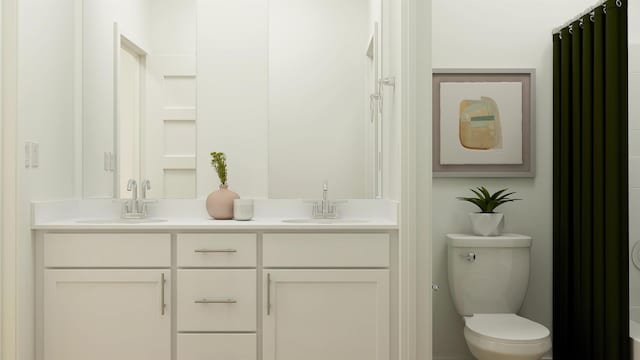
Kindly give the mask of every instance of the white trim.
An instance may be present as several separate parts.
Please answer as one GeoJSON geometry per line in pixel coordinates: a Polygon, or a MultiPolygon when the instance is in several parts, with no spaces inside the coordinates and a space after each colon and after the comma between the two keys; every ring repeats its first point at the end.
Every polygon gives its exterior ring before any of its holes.
{"type": "Polygon", "coordinates": [[[121,42],[121,34],[118,23],[114,21],[113,28],[113,42],[114,40],[113,49],[113,99],[113,136],[112,153],[115,158],[115,164],[110,168],[113,170],[112,177],[112,197],[117,199],[120,198],[119,189],[119,173],[118,169],[120,160],[118,152],[119,145],[118,140],[118,117],[119,110],[118,103],[119,69],[121,42]]]}
{"type": "Polygon", "coordinates": [[[418,358],[428,360],[432,359],[432,316],[431,267],[427,264],[419,264],[418,260],[430,262],[431,256],[431,162],[431,148],[430,144],[431,118],[429,105],[430,96],[425,96],[424,92],[430,93],[431,70],[430,47],[430,16],[431,0],[402,0],[401,15],[401,32],[402,36],[401,51],[402,57],[400,82],[402,115],[401,146],[401,201],[400,232],[401,244],[400,253],[402,266],[400,284],[401,292],[400,337],[401,360],[414,360],[418,358]],[[417,273],[420,265],[422,274],[417,273]],[[420,328],[425,333],[417,333],[420,328]],[[424,100],[419,101],[418,95],[424,100]]]}
{"type": "Polygon", "coordinates": [[[84,140],[83,133],[83,24],[83,0],[74,0],[74,138],[74,185],[73,189],[75,198],[82,198],[84,193],[83,162],[83,144],[84,140]]]}
{"type": "MultiPolygon", "coordinates": [[[[113,110],[114,134],[113,153],[115,157],[115,164],[113,174],[113,198],[117,199],[121,197],[120,190],[120,157],[118,153],[119,147],[119,133],[118,129],[119,123],[119,98],[118,94],[119,88],[119,66],[122,47],[125,47],[137,54],[140,58],[140,104],[139,115],[140,133],[144,133],[143,128],[146,121],[146,102],[147,98],[146,91],[146,86],[147,56],[149,52],[146,50],[145,46],[136,41],[123,30],[118,22],[114,22],[113,27],[114,38],[113,59],[113,110]]],[[[143,164],[145,156],[143,146],[141,146],[139,162],[143,164]]],[[[143,179],[136,179],[140,184],[143,179]]],[[[140,137],[138,142],[142,143],[142,137],[140,137]]]]}
{"type": "MultiPolygon", "coordinates": [[[[2,149],[4,141],[2,137],[3,135],[4,118],[3,109],[3,88],[2,83],[3,75],[2,77],[3,69],[2,65],[3,63],[3,50],[2,45],[4,42],[2,36],[3,32],[2,26],[3,22],[2,15],[3,2],[0,2],[0,149],[2,149]]],[[[2,311],[3,295],[4,293],[2,289],[2,263],[3,265],[2,256],[3,252],[2,251],[3,219],[0,215],[0,324],[2,323],[2,311]]],[[[4,162],[1,154],[0,156],[0,190],[5,190],[2,186],[4,170],[3,167],[4,162]]],[[[0,360],[2,357],[2,326],[0,325],[0,360]]],[[[3,191],[0,191],[0,213],[3,211],[3,191]]]]}
{"type": "Polygon", "coordinates": [[[16,360],[17,348],[17,273],[16,269],[18,220],[16,209],[18,209],[18,184],[17,180],[18,168],[18,146],[17,142],[18,120],[18,109],[17,102],[18,88],[18,0],[2,0],[2,106],[2,192],[3,196],[2,209],[2,269],[1,273],[2,281],[2,339],[1,358],[5,360],[16,360]]]}
{"type": "Polygon", "coordinates": [[[404,247],[400,249],[401,259],[403,266],[401,270],[401,316],[400,323],[402,360],[431,360],[433,355],[432,347],[432,270],[430,265],[432,252],[431,211],[432,168],[431,163],[431,45],[431,0],[402,0],[402,42],[401,46],[402,60],[401,66],[402,70],[400,85],[402,98],[401,187],[401,201],[400,234],[404,247]]]}

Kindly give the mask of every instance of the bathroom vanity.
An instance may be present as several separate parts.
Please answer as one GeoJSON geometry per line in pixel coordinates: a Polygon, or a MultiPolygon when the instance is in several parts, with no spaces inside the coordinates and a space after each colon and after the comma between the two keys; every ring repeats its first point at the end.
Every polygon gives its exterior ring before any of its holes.
{"type": "MultiPolygon", "coordinates": [[[[358,220],[327,223],[283,222],[281,218],[257,218],[251,222],[213,221],[205,217],[150,219],[148,223],[112,222],[75,218],[41,219],[34,224],[36,245],[37,360],[126,359],[170,360],[241,359],[286,360],[290,359],[383,360],[398,358],[398,247],[397,224],[392,218],[372,215],[370,211],[358,220]]],[[[34,215],[55,212],[50,208],[36,210],[34,215]]],[[[258,215],[263,214],[269,205],[257,205],[258,215]]],[[[364,203],[376,203],[371,200],[360,200],[364,203]]]]}
{"type": "MultiPolygon", "coordinates": [[[[400,309],[406,334],[412,331],[415,276],[409,274],[411,247],[399,244],[397,204],[384,198],[400,199],[400,144],[399,91],[395,92],[395,76],[400,76],[400,54],[382,46],[395,36],[387,22],[391,15],[380,0],[343,1],[339,0],[206,1],[180,0],[110,2],[82,0],[76,30],[82,87],[76,89],[81,110],[81,169],[77,170],[80,200],[34,204],[32,217],[34,266],[35,292],[36,360],[377,360],[400,359],[400,309]],[[206,213],[203,200],[224,181],[211,169],[211,152],[228,154],[229,187],[243,198],[280,199],[255,201],[254,221],[212,221],[206,213]],[[402,272],[399,249],[403,249],[407,265],[402,272]],[[316,207],[297,199],[321,199],[316,207]],[[333,199],[361,199],[331,205],[333,199]]],[[[413,344],[407,335],[403,355],[413,344]]]]}

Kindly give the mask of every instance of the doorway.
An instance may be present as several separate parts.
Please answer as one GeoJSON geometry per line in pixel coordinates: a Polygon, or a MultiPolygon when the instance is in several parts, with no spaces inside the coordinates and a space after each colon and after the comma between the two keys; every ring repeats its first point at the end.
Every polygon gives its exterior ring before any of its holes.
{"type": "Polygon", "coordinates": [[[145,72],[146,52],[125,37],[121,35],[118,59],[117,84],[117,110],[115,146],[117,156],[116,163],[116,182],[115,186],[116,198],[120,197],[127,192],[127,184],[129,179],[141,179],[141,160],[142,149],[141,140],[144,106],[145,72]]]}

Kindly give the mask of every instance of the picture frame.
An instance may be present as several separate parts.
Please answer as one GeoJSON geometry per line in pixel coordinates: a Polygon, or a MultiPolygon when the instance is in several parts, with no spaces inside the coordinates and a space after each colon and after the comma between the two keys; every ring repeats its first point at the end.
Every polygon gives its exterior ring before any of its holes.
{"type": "Polygon", "coordinates": [[[433,177],[514,177],[531,178],[535,177],[535,69],[433,69],[433,177]]]}

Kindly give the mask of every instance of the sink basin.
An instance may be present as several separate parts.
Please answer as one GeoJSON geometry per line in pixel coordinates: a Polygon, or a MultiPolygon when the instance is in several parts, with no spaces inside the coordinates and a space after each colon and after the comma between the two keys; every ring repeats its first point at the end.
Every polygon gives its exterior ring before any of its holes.
{"type": "Polygon", "coordinates": [[[167,219],[154,218],[134,219],[112,218],[114,219],[88,219],[76,220],[76,223],[85,224],[139,224],[158,223],[167,222],[167,219]]]}
{"type": "Polygon", "coordinates": [[[281,220],[285,223],[298,224],[348,224],[365,223],[369,222],[367,220],[349,219],[317,219],[310,218],[306,219],[291,219],[281,220]]]}

